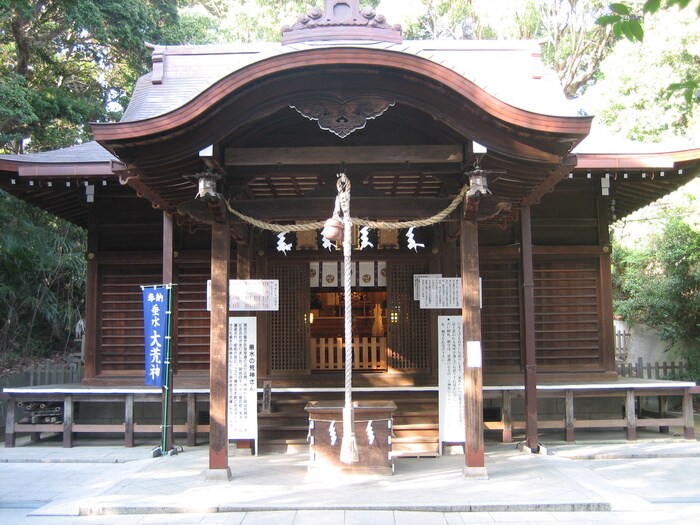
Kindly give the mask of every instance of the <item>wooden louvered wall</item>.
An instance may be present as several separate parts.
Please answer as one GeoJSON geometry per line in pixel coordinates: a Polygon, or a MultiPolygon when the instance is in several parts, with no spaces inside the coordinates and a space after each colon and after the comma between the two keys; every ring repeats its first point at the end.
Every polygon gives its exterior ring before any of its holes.
{"type": "MultiPolygon", "coordinates": [[[[573,258],[550,260],[536,256],[534,263],[535,328],[537,364],[540,372],[569,372],[601,369],[605,350],[599,301],[600,280],[599,269],[600,263],[597,258],[573,258]]],[[[515,257],[506,257],[482,260],[480,271],[482,279],[482,341],[484,353],[484,373],[517,373],[523,371],[521,278],[519,261],[515,257]]]]}
{"type": "Polygon", "coordinates": [[[210,265],[201,264],[187,264],[178,266],[178,284],[177,291],[178,303],[176,370],[180,372],[185,371],[208,371],[210,359],[210,314],[206,307],[206,284],[210,276],[210,265]]]}
{"type": "Polygon", "coordinates": [[[509,372],[521,370],[521,330],[520,271],[518,261],[502,261],[490,261],[482,262],[480,270],[482,281],[482,342],[484,354],[484,367],[486,371],[495,373],[501,371],[509,372]]]}
{"type": "Polygon", "coordinates": [[[100,323],[99,360],[101,372],[118,371],[144,371],[144,335],[141,285],[159,284],[161,280],[161,267],[156,265],[111,264],[100,266],[101,282],[99,298],[100,304],[100,314],[98,318],[100,323]]]}
{"type": "MultiPolygon", "coordinates": [[[[162,283],[162,269],[160,264],[110,264],[100,265],[100,311],[99,370],[107,373],[115,371],[140,373],[144,366],[144,340],[141,286],[162,283]]],[[[177,319],[173,323],[173,332],[178,334],[174,346],[174,368],[176,372],[189,371],[207,371],[209,367],[209,313],[206,309],[206,282],[210,275],[209,264],[185,263],[177,268],[178,284],[176,288],[177,304],[177,319]]]]}
{"type": "Polygon", "coordinates": [[[599,280],[597,259],[549,262],[534,262],[537,365],[544,367],[560,367],[565,370],[593,368],[600,365],[601,357],[601,321],[599,317],[598,296],[599,280]]]}
{"type": "Polygon", "coordinates": [[[428,265],[419,263],[389,263],[387,279],[388,305],[388,336],[389,354],[388,363],[390,369],[409,371],[429,371],[431,362],[430,355],[430,347],[429,315],[427,310],[421,310],[418,301],[413,300],[413,274],[428,274],[428,265]]]}

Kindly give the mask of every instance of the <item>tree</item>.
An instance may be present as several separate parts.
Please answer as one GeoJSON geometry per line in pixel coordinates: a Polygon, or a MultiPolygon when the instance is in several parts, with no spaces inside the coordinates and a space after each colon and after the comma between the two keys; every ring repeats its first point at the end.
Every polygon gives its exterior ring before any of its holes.
{"type": "MultiPolygon", "coordinates": [[[[652,16],[662,10],[668,10],[675,6],[682,10],[692,4],[694,0],[666,0],[663,4],[661,0],[646,0],[640,10],[635,4],[631,6],[626,3],[613,3],[609,4],[610,13],[597,19],[597,23],[602,26],[611,26],[618,37],[624,36],[631,42],[643,42],[645,35],[643,22],[647,17],[652,16]]],[[[698,90],[700,86],[700,76],[696,74],[692,76],[688,76],[670,84],[668,88],[671,92],[680,92],[689,106],[700,97],[698,90]]],[[[700,17],[700,1],[696,1],[695,15],[700,17]]]]}
{"type": "Polygon", "coordinates": [[[543,41],[543,60],[558,73],[565,95],[569,98],[577,97],[594,78],[600,63],[614,46],[615,38],[612,29],[598,25],[594,21],[608,10],[602,0],[510,0],[507,4],[508,10],[504,10],[505,2],[486,2],[474,0],[422,0],[426,12],[404,30],[406,38],[424,39],[428,38],[469,39],[538,39],[543,41]]]}
{"type": "Polygon", "coordinates": [[[85,279],[85,234],[81,229],[22,202],[0,190],[0,224],[4,225],[0,233],[0,363],[5,364],[65,351],[83,306],[85,279]]]}
{"type": "Polygon", "coordinates": [[[124,102],[138,75],[145,71],[148,57],[143,42],[157,37],[162,27],[177,22],[176,0],[0,0],[0,76],[3,86],[0,92],[0,150],[14,152],[49,149],[72,145],[89,137],[88,122],[110,119],[110,108],[124,102]]]}
{"type": "Polygon", "coordinates": [[[404,38],[421,40],[430,39],[450,39],[454,40],[473,39],[493,39],[496,35],[493,29],[488,25],[483,23],[476,8],[471,0],[454,1],[448,0],[424,0],[424,14],[417,20],[404,29],[404,38]]]}
{"type": "Polygon", "coordinates": [[[662,232],[654,236],[648,248],[627,248],[615,243],[613,254],[613,276],[615,303],[615,311],[629,321],[646,325],[657,331],[662,339],[668,341],[670,347],[683,342],[683,357],[688,362],[693,379],[700,380],[700,232],[678,216],[669,216],[662,232]]]}
{"type": "Polygon", "coordinates": [[[700,46],[700,19],[692,12],[673,9],[661,11],[645,19],[645,34],[643,42],[630,42],[625,38],[617,44],[614,51],[601,65],[599,75],[600,81],[584,94],[583,103],[587,111],[596,115],[598,120],[614,131],[633,140],[652,142],[675,140],[682,136],[695,137],[700,130],[697,105],[692,102],[682,90],[669,90],[669,79],[690,79],[700,77],[700,58],[692,50],[700,46]]]}
{"type": "Polygon", "coordinates": [[[565,95],[570,99],[579,96],[596,74],[602,60],[610,53],[615,40],[613,31],[608,27],[596,25],[595,21],[604,10],[604,6],[601,0],[549,0],[539,3],[539,12],[545,40],[543,48],[543,59],[554,67],[562,84],[565,95]]]}

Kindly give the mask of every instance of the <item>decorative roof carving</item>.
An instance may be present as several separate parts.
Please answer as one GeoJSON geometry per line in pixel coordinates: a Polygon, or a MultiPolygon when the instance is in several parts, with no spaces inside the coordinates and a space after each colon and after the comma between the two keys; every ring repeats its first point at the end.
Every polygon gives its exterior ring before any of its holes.
{"type": "Polygon", "coordinates": [[[393,106],[395,102],[376,96],[366,96],[336,97],[329,95],[322,98],[317,98],[290,103],[290,107],[296,110],[303,116],[311,120],[317,121],[320,128],[331,132],[343,139],[356,130],[364,128],[368,120],[381,116],[389,107],[393,106]]]}
{"type": "Polygon", "coordinates": [[[372,7],[359,8],[359,0],[326,0],[324,11],[317,7],[313,7],[304,15],[300,15],[293,26],[283,26],[282,31],[282,43],[286,44],[310,41],[335,40],[366,40],[401,43],[403,41],[401,26],[397,24],[393,25],[388,24],[384,16],[376,13],[372,7]]]}

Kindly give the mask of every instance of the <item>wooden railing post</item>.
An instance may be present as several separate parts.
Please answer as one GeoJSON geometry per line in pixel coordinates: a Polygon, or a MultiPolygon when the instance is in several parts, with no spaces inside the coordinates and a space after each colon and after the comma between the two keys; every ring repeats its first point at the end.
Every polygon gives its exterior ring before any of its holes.
{"type": "Polygon", "coordinates": [[[188,393],[187,396],[186,416],[187,442],[187,446],[196,446],[197,415],[196,412],[196,394],[192,393],[188,393]]]}
{"type": "Polygon", "coordinates": [[[502,443],[512,443],[512,398],[510,390],[503,390],[502,395],[502,423],[503,427],[502,434],[502,443]]]}
{"type": "Polygon", "coordinates": [[[631,441],[636,440],[637,417],[635,407],[635,393],[634,389],[628,389],[626,392],[626,400],[625,404],[626,410],[627,432],[627,439],[631,441]]]}
{"type": "Polygon", "coordinates": [[[575,441],[575,424],[574,401],[574,395],[573,390],[565,390],[565,439],[568,443],[575,441]]]}
{"type": "Polygon", "coordinates": [[[6,400],[5,443],[5,448],[12,448],[16,445],[15,422],[16,402],[14,398],[10,397],[6,400]]]}
{"type": "Polygon", "coordinates": [[[74,415],[73,412],[74,404],[72,395],[66,395],[64,399],[63,429],[63,448],[71,448],[73,445],[73,437],[72,433],[73,425],[73,419],[74,415]]]}
{"type": "Polygon", "coordinates": [[[124,437],[125,447],[130,448],[134,446],[134,394],[127,394],[124,399],[125,407],[124,406],[125,414],[125,422],[124,437]]]}
{"type": "Polygon", "coordinates": [[[695,439],[694,415],[692,399],[692,395],[689,389],[686,389],[683,394],[682,407],[685,421],[684,426],[684,438],[691,440],[695,439]]]}

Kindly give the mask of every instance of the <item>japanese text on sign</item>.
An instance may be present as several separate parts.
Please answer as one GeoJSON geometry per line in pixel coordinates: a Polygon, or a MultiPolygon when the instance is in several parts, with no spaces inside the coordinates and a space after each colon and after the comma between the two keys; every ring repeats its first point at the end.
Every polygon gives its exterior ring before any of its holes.
{"type": "Polygon", "coordinates": [[[439,434],[441,442],[456,443],[465,443],[464,365],[463,333],[461,316],[438,316],[439,376],[439,434]]]}
{"type": "Polygon", "coordinates": [[[419,296],[421,309],[458,309],[462,308],[462,282],[461,278],[424,277],[420,281],[420,285],[419,296]]]}
{"type": "Polygon", "coordinates": [[[166,287],[143,288],[144,335],[145,339],[145,385],[162,387],[166,381],[164,367],[166,356],[167,345],[169,341],[169,299],[170,289],[166,287]]]}
{"type": "MultiPolygon", "coordinates": [[[[229,280],[229,311],[275,311],[279,310],[279,280],[229,280]]],[[[211,312],[211,280],[207,280],[207,310],[211,312]]]]}
{"type": "Polygon", "coordinates": [[[257,339],[256,335],[257,325],[255,317],[229,317],[229,337],[228,341],[229,361],[228,387],[229,393],[228,432],[229,439],[253,439],[257,441],[257,339]]]}

